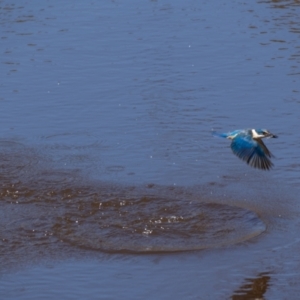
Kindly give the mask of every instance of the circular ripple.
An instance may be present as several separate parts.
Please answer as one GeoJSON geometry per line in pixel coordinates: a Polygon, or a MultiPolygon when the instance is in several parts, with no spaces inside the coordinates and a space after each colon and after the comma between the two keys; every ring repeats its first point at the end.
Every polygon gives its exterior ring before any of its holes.
{"type": "Polygon", "coordinates": [[[139,199],[128,199],[124,200],[117,198],[101,201],[73,203],[66,214],[60,218],[53,228],[54,233],[59,235],[60,239],[73,245],[90,249],[112,252],[170,252],[203,249],[223,246],[244,241],[260,234],[267,228],[254,212],[241,208],[223,204],[191,202],[183,200],[163,199],[147,197],[143,197],[139,199]]]}

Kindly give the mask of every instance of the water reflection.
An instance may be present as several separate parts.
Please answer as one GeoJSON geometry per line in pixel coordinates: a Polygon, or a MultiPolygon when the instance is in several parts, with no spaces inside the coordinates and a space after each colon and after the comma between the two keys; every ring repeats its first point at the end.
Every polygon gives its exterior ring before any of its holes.
{"type": "Polygon", "coordinates": [[[246,278],[244,283],[239,289],[235,291],[231,298],[233,300],[265,300],[264,296],[267,291],[269,286],[269,282],[271,278],[271,274],[268,272],[263,272],[259,274],[254,278],[246,278]]]}
{"type": "Polygon", "coordinates": [[[272,0],[270,1],[265,2],[268,3],[273,3],[273,7],[276,8],[286,8],[288,7],[300,5],[299,1],[295,0],[294,1],[288,0],[272,0]]]}
{"type": "Polygon", "coordinates": [[[272,57],[273,62],[270,65],[274,67],[274,60],[287,59],[287,62],[290,66],[290,70],[288,71],[288,75],[299,75],[300,73],[299,69],[300,59],[300,51],[298,43],[300,32],[300,24],[299,13],[300,5],[299,1],[281,0],[271,1],[258,1],[258,3],[267,4],[271,9],[270,11],[266,11],[265,14],[261,14],[260,19],[263,24],[264,29],[263,33],[264,37],[267,29],[272,37],[269,41],[266,40],[260,44],[267,46],[272,43],[277,47],[278,53],[272,57]]]}

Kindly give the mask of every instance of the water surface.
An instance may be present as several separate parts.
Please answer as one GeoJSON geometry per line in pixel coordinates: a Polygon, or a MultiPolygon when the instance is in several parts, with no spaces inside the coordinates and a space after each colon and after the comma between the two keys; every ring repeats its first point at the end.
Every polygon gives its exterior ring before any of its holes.
{"type": "Polygon", "coordinates": [[[220,299],[269,299],[296,298],[300,290],[298,261],[299,193],[299,91],[300,35],[299,4],[295,1],[222,2],[172,1],[133,1],[129,3],[120,1],[75,3],[68,1],[58,4],[45,1],[0,2],[1,73],[0,114],[0,263],[0,292],[7,299],[24,299],[61,297],[99,299],[133,298],[140,299],[203,298],[220,299]],[[280,138],[276,140],[267,140],[266,144],[275,157],[273,170],[268,172],[252,169],[232,154],[227,140],[215,139],[210,134],[212,129],[220,131],[260,127],[268,129],[280,138]]]}

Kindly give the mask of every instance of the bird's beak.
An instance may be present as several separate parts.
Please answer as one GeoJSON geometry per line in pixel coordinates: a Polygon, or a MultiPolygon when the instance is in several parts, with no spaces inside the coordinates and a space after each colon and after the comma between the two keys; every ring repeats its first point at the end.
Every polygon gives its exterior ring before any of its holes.
{"type": "Polygon", "coordinates": [[[271,133],[269,133],[268,138],[278,138],[278,136],[271,133]]]}

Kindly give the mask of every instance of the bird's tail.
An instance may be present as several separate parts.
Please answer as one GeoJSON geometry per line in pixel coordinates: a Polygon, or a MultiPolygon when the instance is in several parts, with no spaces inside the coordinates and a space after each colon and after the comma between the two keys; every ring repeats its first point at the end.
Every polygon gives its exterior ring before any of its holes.
{"type": "Polygon", "coordinates": [[[212,131],[212,135],[218,137],[227,138],[228,137],[228,133],[219,133],[215,131],[212,131]]]}

